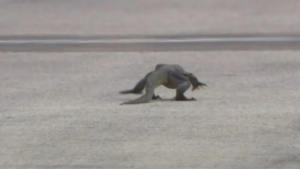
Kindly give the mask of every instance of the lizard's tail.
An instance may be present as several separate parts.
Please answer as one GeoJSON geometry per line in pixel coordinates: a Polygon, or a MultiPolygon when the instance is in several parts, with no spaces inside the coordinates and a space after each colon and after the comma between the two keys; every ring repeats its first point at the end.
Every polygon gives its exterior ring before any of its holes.
{"type": "Polygon", "coordinates": [[[132,89],[128,90],[126,90],[118,92],[121,94],[131,94],[131,93],[135,94],[139,94],[142,92],[137,92],[132,89]]]}

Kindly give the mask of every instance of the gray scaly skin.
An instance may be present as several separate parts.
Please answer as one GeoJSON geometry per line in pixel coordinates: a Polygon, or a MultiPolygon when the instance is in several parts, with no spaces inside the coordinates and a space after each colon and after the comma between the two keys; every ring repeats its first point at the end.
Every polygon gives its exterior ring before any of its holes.
{"type": "Polygon", "coordinates": [[[136,94],[141,94],[144,88],[146,88],[146,94],[134,100],[122,103],[121,105],[126,104],[133,104],[146,103],[153,99],[160,99],[159,95],[155,96],[154,91],[155,88],[161,85],[163,85],[168,88],[172,89],[176,89],[176,95],[174,100],[187,101],[197,100],[193,98],[186,98],[183,94],[187,91],[191,84],[193,86],[192,90],[198,89],[200,87],[206,86],[206,84],[199,82],[197,78],[191,73],[187,72],[180,66],[176,64],[159,64],[155,66],[155,70],[148,73],[144,78],[139,81],[133,89],[129,90],[121,91],[120,94],[127,94],[131,93],[136,94]]]}

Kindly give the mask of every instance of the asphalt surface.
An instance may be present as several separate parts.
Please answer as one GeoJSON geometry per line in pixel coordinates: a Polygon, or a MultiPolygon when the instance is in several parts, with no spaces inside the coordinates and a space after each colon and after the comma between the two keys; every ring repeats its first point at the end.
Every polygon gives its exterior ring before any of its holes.
{"type": "Polygon", "coordinates": [[[141,38],[164,39],[211,38],[221,38],[249,36],[289,36],[293,39],[299,37],[300,17],[300,0],[200,0],[75,0],[0,0],[0,36],[0,69],[0,169],[97,169],[101,168],[116,169],[138,168],[147,169],[190,169],[194,168],[209,169],[299,169],[300,161],[300,118],[299,113],[300,91],[300,57],[298,41],[235,41],[219,42],[149,43],[103,44],[98,41],[107,40],[141,38]],[[156,91],[164,100],[140,105],[122,106],[118,104],[138,97],[138,95],[119,95],[118,91],[134,87],[132,86],[158,63],[178,63],[196,75],[207,87],[196,92],[187,91],[186,96],[198,99],[194,102],[172,102],[167,99],[174,97],[174,91],[159,86],[156,91]],[[15,43],[20,40],[58,40],[62,38],[89,41],[96,39],[97,43],[15,43]],[[197,52],[178,52],[187,50],[197,52]]]}
{"type": "Polygon", "coordinates": [[[155,36],[148,36],[144,37],[140,36],[110,37],[96,37],[64,36],[0,36],[0,51],[5,52],[34,52],[32,51],[41,52],[89,52],[110,51],[114,52],[119,51],[136,51],[134,52],[143,51],[204,51],[233,50],[300,50],[300,35],[282,35],[278,34],[270,35],[242,35],[244,34],[236,35],[219,35],[215,34],[213,35],[177,35],[155,36]]]}
{"type": "Polygon", "coordinates": [[[118,169],[136,168],[151,169],[155,168],[170,169],[190,169],[194,168],[209,169],[251,169],[255,168],[268,169],[298,169],[300,164],[300,117],[299,113],[300,91],[300,51],[228,51],[202,52],[142,52],[54,53],[17,53],[9,52],[0,54],[0,169],[97,169],[101,168],[118,169]],[[174,97],[174,91],[160,86],[156,91],[164,100],[145,104],[120,106],[122,102],[136,98],[140,95],[119,95],[119,91],[131,88],[148,72],[152,70],[157,63],[178,63],[208,85],[206,88],[192,92],[188,90],[185,96],[197,98],[196,102],[176,102],[167,100],[174,97]]]}
{"type": "Polygon", "coordinates": [[[0,35],[84,35],[94,36],[119,35],[127,35],[134,34],[143,35],[185,34],[183,33],[200,34],[210,34],[229,33],[233,34],[254,33],[299,33],[300,21],[300,6],[298,0],[257,0],[163,0],[90,0],[21,0],[0,0],[0,24],[1,26],[0,35]]]}

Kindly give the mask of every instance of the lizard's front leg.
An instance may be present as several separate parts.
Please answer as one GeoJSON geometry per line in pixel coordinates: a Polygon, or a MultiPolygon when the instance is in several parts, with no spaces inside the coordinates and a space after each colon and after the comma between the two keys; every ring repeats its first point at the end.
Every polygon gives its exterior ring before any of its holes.
{"type": "Polygon", "coordinates": [[[195,101],[196,99],[192,97],[193,98],[186,98],[184,94],[189,88],[190,87],[190,83],[188,81],[184,81],[186,82],[181,83],[176,90],[176,93],[175,100],[180,101],[195,101]]]}

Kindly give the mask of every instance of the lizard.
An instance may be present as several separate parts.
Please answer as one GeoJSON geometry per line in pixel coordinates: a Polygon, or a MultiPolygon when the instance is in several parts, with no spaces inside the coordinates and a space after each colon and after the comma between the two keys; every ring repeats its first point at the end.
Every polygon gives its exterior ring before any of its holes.
{"type": "Polygon", "coordinates": [[[190,101],[197,100],[194,98],[186,98],[184,94],[190,87],[191,83],[193,87],[192,91],[201,87],[206,86],[206,84],[199,82],[197,78],[191,73],[184,70],[180,65],[176,64],[157,64],[154,70],[148,73],[137,83],[133,89],[121,91],[120,94],[127,94],[131,93],[136,94],[141,94],[145,87],[146,94],[136,99],[127,102],[121,103],[121,105],[128,104],[133,104],[146,103],[153,99],[161,99],[159,95],[156,96],[154,93],[154,89],[159,86],[163,85],[168,88],[172,89],[176,89],[176,96],[172,100],[183,101],[190,101]]]}

